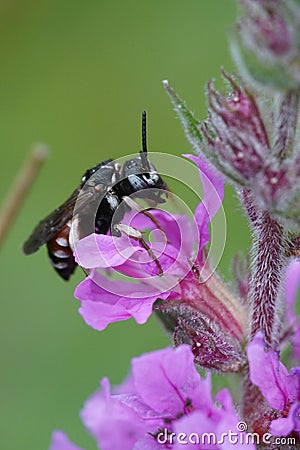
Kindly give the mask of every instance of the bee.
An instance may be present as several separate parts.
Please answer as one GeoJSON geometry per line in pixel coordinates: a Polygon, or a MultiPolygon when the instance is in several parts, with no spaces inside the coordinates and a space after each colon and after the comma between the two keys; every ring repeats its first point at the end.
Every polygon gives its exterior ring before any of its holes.
{"type": "MultiPolygon", "coordinates": [[[[80,184],[63,204],[38,223],[32,233],[23,245],[23,250],[26,255],[35,253],[42,245],[46,244],[51,265],[64,280],[68,280],[75,270],[77,265],[73,255],[74,247],[78,239],[91,233],[106,234],[110,231],[114,235],[120,235],[122,227],[112,226],[112,222],[119,223],[127,211],[138,205],[129,197],[133,194],[147,201],[153,206],[166,201],[161,196],[167,192],[167,186],[152,163],[148,160],[147,151],[146,126],[146,111],[142,112],[142,149],[138,157],[125,161],[122,166],[111,159],[106,160],[86,171],[81,180],[80,184]]],[[[146,215],[151,218],[150,213],[146,210],[146,215]]]]}

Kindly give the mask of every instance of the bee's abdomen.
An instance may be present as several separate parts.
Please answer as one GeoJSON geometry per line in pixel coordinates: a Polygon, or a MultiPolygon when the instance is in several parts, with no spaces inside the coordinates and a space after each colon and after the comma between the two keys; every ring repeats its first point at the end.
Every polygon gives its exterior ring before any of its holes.
{"type": "Polygon", "coordinates": [[[63,279],[68,280],[75,270],[77,264],[74,259],[72,250],[69,243],[70,223],[68,222],[56,235],[47,242],[48,253],[50,260],[51,264],[57,272],[63,279]]]}

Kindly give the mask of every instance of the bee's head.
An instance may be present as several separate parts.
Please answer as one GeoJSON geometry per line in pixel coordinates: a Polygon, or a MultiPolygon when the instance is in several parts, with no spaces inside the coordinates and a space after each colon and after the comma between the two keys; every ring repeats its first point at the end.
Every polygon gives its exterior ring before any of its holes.
{"type": "Polygon", "coordinates": [[[127,161],[123,164],[122,171],[122,178],[126,178],[130,176],[135,175],[141,174],[150,171],[150,163],[147,159],[147,166],[146,168],[142,161],[140,156],[127,161]]]}
{"type": "Polygon", "coordinates": [[[142,116],[142,149],[140,152],[140,156],[127,161],[124,163],[122,171],[122,177],[126,178],[132,175],[135,175],[153,171],[154,168],[149,161],[147,155],[147,150],[146,127],[146,111],[143,111],[142,116]]]}
{"type": "Polygon", "coordinates": [[[140,156],[125,162],[122,169],[121,178],[127,179],[132,192],[137,192],[140,197],[151,199],[155,197],[155,203],[161,203],[165,201],[161,197],[161,191],[160,193],[153,191],[153,190],[157,189],[165,191],[168,190],[167,186],[158,173],[154,165],[148,160],[147,151],[146,128],[146,111],[143,111],[142,118],[142,149],[140,152],[140,156]],[[142,191],[149,189],[144,192],[142,191]]]}

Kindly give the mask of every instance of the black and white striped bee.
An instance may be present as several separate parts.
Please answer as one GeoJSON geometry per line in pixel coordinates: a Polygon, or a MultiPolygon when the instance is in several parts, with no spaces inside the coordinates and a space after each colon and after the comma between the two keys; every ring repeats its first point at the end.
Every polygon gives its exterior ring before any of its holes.
{"type": "Polygon", "coordinates": [[[37,251],[43,244],[47,245],[48,253],[52,266],[63,279],[68,280],[73,273],[77,265],[73,256],[74,244],[80,238],[92,232],[100,234],[105,234],[110,230],[112,234],[119,235],[121,227],[112,226],[113,219],[115,224],[121,221],[125,213],[133,207],[134,203],[129,196],[135,194],[153,205],[165,202],[162,196],[167,190],[167,186],[147,157],[146,126],[146,110],[142,115],[142,149],[139,156],[125,162],[122,166],[110,159],[102,162],[86,172],[83,176],[79,186],[63,204],[41,221],[37,225],[23,246],[24,253],[28,255],[37,251]],[[90,221],[92,215],[92,228],[86,226],[90,221]]]}

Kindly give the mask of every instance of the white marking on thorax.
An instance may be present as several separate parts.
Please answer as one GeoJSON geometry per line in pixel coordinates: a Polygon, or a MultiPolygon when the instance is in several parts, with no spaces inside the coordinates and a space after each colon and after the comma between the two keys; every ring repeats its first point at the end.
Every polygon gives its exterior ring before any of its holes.
{"type": "Polygon", "coordinates": [[[151,172],[149,178],[148,178],[144,176],[143,178],[147,184],[151,185],[155,185],[158,181],[159,178],[157,173],[153,172],[151,172]]]}
{"type": "Polygon", "coordinates": [[[138,176],[134,175],[129,175],[128,177],[130,184],[131,184],[138,190],[143,189],[144,185],[144,184],[138,176]]]}
{"type": "Polygon", "coordinates": [[[106,197],[108,203],[111,208],[112,211],[116,210],[119,205],[119,201],[117,197],[113,194],[107,194],[106,197]]]}

